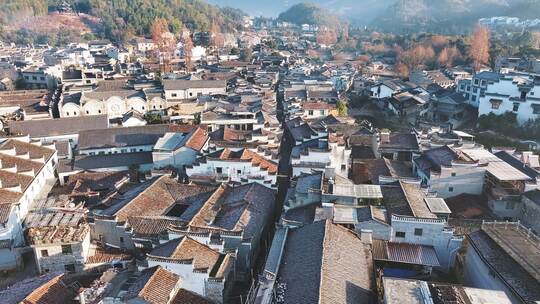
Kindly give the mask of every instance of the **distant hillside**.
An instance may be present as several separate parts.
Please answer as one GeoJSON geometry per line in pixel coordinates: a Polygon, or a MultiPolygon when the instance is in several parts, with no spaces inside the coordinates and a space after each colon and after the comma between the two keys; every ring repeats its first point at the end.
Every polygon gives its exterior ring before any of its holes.
{"type": "MultiPolygon", "coordinates": [[[[222,8],[209,4],[201,0],[68,0],[68,2],[76,12],[87,14],[92,17],[100,18],[96,31],[98,36],[111,39],[121,40],[129,35],[149,35],[152,22],[158,17],[162,17],[167,20],[172,31],[177,32],[184,26],[194,30],[209,30],[214,20],[220,24],[224,30],[233,30],[241,25],[241,17],[245,15],[242,11],[236,9],[222,8]]],[[[44,17],[48,11],[54,11],[57,5],[62,0],[0,0],[0,25],[12,25],[18,23],[20,19],[31,19],[25,23],[32,22],[31,17],[44,17]]]]}
{"type": "MultiPolygon", "coordinates": [[[[358,24],[364,25],[368,24],[385,9],[397,0],[308,0],[308,2],[317,5],[331,13],[339,16],[358,24]]],[[[238,8],[253,16],[277,17],[281,13],[287,10],[292,6],[307,1],[305,0],[274,0],[270,1],[236,0],[207,0],[209,3],[221,6],[228,6],[238,8]]]]}
{"type": "Polygon", "coordinates": [[[498,16],[510,16],[524,18],[540,17],[540,0],[439,0],[435,1],[431,0],[399,0],[392,5],[375,20],[372,25],[379,29],[397,32],[413,32],[424,31],[446,33],[458,33],[471,29],[479,18],[498,16]]]}
{"type": "Polygon", "coordinates": [[[17,19],[22,18],[29,16],[42,15],[47,13],[47,0],[0,0],[0,25],[8,23],[17,19]]]}
{"type": "Polygon", "coordinates": [[[295,5],[291,7],[286,11],[279,15],[278,20],[292,23],[300,25],[303,24],[312,24],[322,26],[326,26],[335,28],[341,24],[341,20],[338,16],[331,13],[327,10],[320,7],[314,4],[306,3],[301,3],[295,5]]]}

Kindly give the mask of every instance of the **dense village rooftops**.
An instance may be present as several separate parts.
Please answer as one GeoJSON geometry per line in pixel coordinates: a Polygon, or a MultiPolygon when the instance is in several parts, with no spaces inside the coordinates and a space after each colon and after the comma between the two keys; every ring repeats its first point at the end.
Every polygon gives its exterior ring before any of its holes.
{"type": "Polygon", "coordinates": [[[177,288],[180,280],[179,276],[159,266],[154,267],[143,270],[135,281],[129,288],[122,298],[125,301],[133,300],[137,298],[148,303],[169,303],[173,290],[177,288]]]}
{"type": "Polygon", "coordinates": [[[11,134],[15,134],[28,135],[32,138],[36,138],[52,136],[57,136],[73,134],[77,134],[82,131],[86,130],[103,129],[108,128],[108,120],[107,115],[96,115],[94,116],[88,116],[37,120],[13,121],[9,122],[9,130],[11,134]]]}
{"type": "Polygon", "coordinates": [[[187,80],[179,79],[177,80],[163,80],[163,85],[165,90],[183,90],[195,88],[224,88],[227,86],[227,82],[223,80],[187,80]]]}
{"type": "Polygon", "coordinates": [[[148,239],[157,239],[171,227],[176,226],[181,226],[186,224],[186,222],[177,217],[173,216],[152,216],[136,215],[134,216],[129,216],[127,221],[128,225],[131,229],[134,236],[143,238],[148,239]]]}
{"type": "Polygon", "coordinates": [[[117,172],[99,172],[85,171],[69,176],[67,184],[68,184],[68,189],[72,192],[69,194],[73,197],[99,195],[103,198],[112,193],[116,192],[121,185],[128,180],[128,173],[123,171],[117,172]]]}
{"type": "Polygon", "coordinates": [[[482,224],[482,229],[471,233],[468,236],[473,249],[478,253],[484,262],[493,272],[497,274],[510,289],[526,303],[532,303],[540,299],[540,253],[540,243],[539,239],[517,223],[491,222],[482,224]]]}
{"type": "Polygon", "coordinates": [[[211,277],[223,279],[227,271],[232,265],[233,261],[230,254],[222,254],[215,250],[187,236],[184,236],[180,238],[172,240],[157,247],[147,254],[147,258],[156,260],[188,262],[193,266],[193,270],[198,271],[206,271],[211,277]]]}
{"type": "Polygon", "coordinates": [[[437,172],[441,172],[441,168],[446,167],[452,167],[453,164],[457,162],[464,163],[468,163],[472,164],[476,163],[475,161],[463,154],[455,150],[450,147],[445,145],[445,146],[440,147],[428,150],[423,152],[422,156],[414,160],[418,167],[425,173],[429,175],[430,171],[437,172]]]}
{"type": "Polygon", "coordinates": [[[300,228],[289,229],[284,238],[283,251],[277,250],[273,251],[274,256],[269,256],[268,260],[279,261],[271,263],[267,261],[267,265],[271,265],[277,278],[275,286],[275,293],[283,295],[283,303],[370,303],[374,300],[373,287],[373,271],[370,251],[353,232],[327,221],[320,221],[300,228]]]}

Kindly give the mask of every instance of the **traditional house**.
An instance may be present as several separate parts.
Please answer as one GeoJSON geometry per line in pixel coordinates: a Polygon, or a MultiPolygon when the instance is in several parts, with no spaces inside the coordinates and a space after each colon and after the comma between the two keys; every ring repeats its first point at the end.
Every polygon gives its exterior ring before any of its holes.
{"type": "Polygon", "coordinates": [[[468,285],[474,287],[501,291],[505,292],[512,303],[533,303],[540,300],[540,257],[538,253],[540,249],[540,240],[527,229],[518,223],[496,222],[487,222],[482,224],[481,230],[467,234],[468,246],[462,258],[463,268],[463,274],[468,285]]]}
{"type": "Polygon", "coordinates": [[[185,213],[189,213],[191,219],[184,225],[176,227],[169,227],[168,239],[175,239],[185,237],[190,237],[211,247],[215,244],[221,244],[216,249],[223,253],[229,251],[236,251],[235,268],[235,279],[242,280],[248,276],[254,264],[262,242],[267,236],[268,229],[273,221],[273,215],[275,211],[275,191],[256,183],[238,186],[230,185],[222,185],[205,200],[192,205],[185,213]]]}
{"type": "Polygon", "coordinates": [[[298,228],[280,228],[276,231],[264,270],[260,277],[253,302],[258,304],[283,303],[375,303],[376,297],[374,291],[375,283],[371,252],[368,245],[363,243],[358,236],[345,228],[333,224],[329,221],[321,221],[298,228]]]}
{"type": "Polygon", "coordinates": [[[5,269],[11,269],[17,267],[20,262],[19,248],[25,244],[22,227],[22,222],[28,213],[35,200],[44,196],[44,190],[48,191],[52,181],[56,180],[54,171],[58,162],[56,150],[51,146],[43,146],[38,143],[32,142],[27,138],[9,139],[0,145],[0,203],[1,213],[0,224],[3,229],[0,232],[0,268],[5,269]]]}
{"type": "Polygon", "coordinates": [[[203,157],[198,159],[196,163],[186,168],[186,172],[190,179],[194,181],[203,181],[217,183],[224,181],[229,181],[244,184],[255,182],[270,188],[277,188],[278,159],[274,159],[270,156],[263,155],[244,148],[240,149],[226,148],[209,154],[203,157]]]}
{"type": "Polygon", "coordinates": [[[184,133],[176,132],[168,132],[158,139],[153,148],[152,155],[154,166],[156,168],[163,168],[167,167],[176,168],[183,168],[187,166],[191,166],[196,160],[198,155],[208,148],[209,135],[207,131],[201,127],[197,127],[190,131],[186,129],[184,133]]]}
{"type": "MultiPolygon", "coordinates": [[[[219,303],[224,303],[229,296],[232,285],[229,279],[233,279],[232,274],[234,263],[234,258],[232,254],[228,253],[222,253],[189,237],[185,236],[180,238],[169,241],[155,248],[147,254],[146,259],[149,267],[160,266],[179,276],[183,288],[190,291],[201,295],[219,303]]],[[[209,244],[214,247],[220,244],[209,244]]]]}

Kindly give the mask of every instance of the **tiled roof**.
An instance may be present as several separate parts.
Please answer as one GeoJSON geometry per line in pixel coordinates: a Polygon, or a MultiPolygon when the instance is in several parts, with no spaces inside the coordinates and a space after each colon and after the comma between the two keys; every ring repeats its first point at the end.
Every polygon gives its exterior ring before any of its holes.
{"type": "Polygon", "coordinates": [[[106,129],[108,126],[108,115],[93,115],[91,116],[85,116],[64,118],[52,119],[35,120],[13,121],[9,123],[10,133],[13,134],[19,134],[28,135],[33,138],[71,134],[76,134],[83,130],[106,129]]]}
{"type": "Polygon", "coordinates": [[[372,249],[373,247],[373,259],[378,260],[408,264],[423,265],[435,267],[441,266],[433,246],[429,246],[403,243],[394,243],[378,240],[373,240],[372,249]]]}
{"type": "Polygon", "coordinates": [[[212,191],[213,187],[194,185],[187,185],[179,183],[174,179],[168,176],[162,176],[152,183],[143,191],[115,213],[118,221],[124,221],[130,216],[159,216],[163,215],[174,205],[180,203],[189,204],[191,198],[204,193],[212,191]]]}
{"type": "Polygon", "coordinates": [[[200,127],[199,127],[192,133],[190,137],[185,144],[185,146],[197,151],[203,150],[202,149],[208,140],[209,138],[208,132],[204,129],[200,127]]]}
{"type": "Polygon", "coordinates": [[[177,293],[170,303],[171,304],[217,304],[217,303],[198,294],[190,291],[183,288],[181,288],[177,293]]]}
{"type": "Polygon", "coordinates": [[[156,143],[159,138],[169,131],[169,125],[149,125],[147,126],[128,127],[118,128],[114,128],[91,130],[84,130],[79,132],[78,150],[105,148],[135,146],[142,145],[152,145],[156,143]]]}
{"type": "Polygon", "coordinates": [[[256,234],[256,232],[261,230],[265,223],[266,218],[273,212],[275,203],[275,191],[257,183],[251,183],[246,185],[234,186],[223,185],[219,187],[197,212],[189,224],[190,229],[213,229],[238,232],[243,231],[244,238],[249,238],[256,234]]]}
{"type": "Polygon", "coordinates": [[[482,260],[491,270],[499,275],[505,284],[512,288],[524,303],[533,303],[540,299],[540,293],[539,268],[534,266],[540,263],[538,245],[535,241],[529,238],[526,234],[515,229],[514,224],[511,222],[509,227],[501,227],[493,229],[494,231],[489,232],[483,229],[468,234],[468,238],[474,250],[481,256],[482,260]],[[532,270],[526,270],[517,260],[525,261],[525,264],[529,264],[532,270]],[[505,249],[500,245],[504,245],[505,249]]]}
{"type": "Polygon", "coordinates": [[[10,213],[11,213],[12,204],[10,203],[6,203],[4,204],[0,204],[0,224],[4,225],[8,222],[10,213]]]}
{"type": "Polygon", "coordinates": [[[248,149],[243,149],[235,151],[234,151],[227,148],[210,154],[206,157],[210,159],[214,158],[222,160],[239,160],[250,161],[253,166],[257,166],[271,174],[276,174],[278,169],[277,163],[262,156],[248,149]]]}
{"type": "Polygon", "coordinates": [[[21,303],[26,304],[61,304],[68,303],[72,302],[75,296],[75,291],[66,285],[63,280],[64,276],[63,274],[56,277],[38,288],[27,296],[21,303]]]}
{"type": "Polygon", "coordinates": [[[127,261],[133,258],[130,254],[124,253],[118,250],[114,249],[110,249],[106,250],[99,248],[97,248],[92,255],[87,257],[86,264],[94,264],[111,263],[117,261],[127,261]]]}
{"type": "Polygon", "coordinates": [[[175,217],[159,216],[128,216],[128,223],[132,230],[134,235],[145,237],[158,237],[161,233],[166,232],[168,227],[175,226],[180,226],[186,223],[175,217]]]}
{"type": "Polygon", "coordinates": [[[195,270],[205,270],[209,272],[215,267],[219,267],[222,260],[220,259],[221,254],[215,250],[212,249],[206,245],[202,244],[195,240],[185,236],[179,239],[172,240],[157,247],[148,254],[148,258],[152,260],[152,257],[160,257],[177,260],[190,260],[195,270]]]}
{"type": "Polygon", "coordinates": [[[172,293],[179,281],[179,276],[159,266],[155,266],[144,270],[142,272],[135,282],[131,285],[124,297],[124,300],[130,300],[135,298],[139,298],[150,304],[159,304],[168,303],[172,297],[172,293]]]}
{"type": "Polygon", "coordinates": [[[337,303],[374,303],[373,282],[373,269],[370,251],[353,232],[327,221],[321,221],[303,227],[289,230],[280,268],[278,272],[277,285],[277,293],[283,293],[283,303],[303,303],[310,304],[320,303],[324,304],[337,303]]]}
{"type": "Polygon", "coordinates": [[[163,80],[163,85],[165,90],[184,90],[192,88],[226,88],[226,81],[220,80],[185,80],[180,79],[176,80],[163,80]]]}
{"type": "Polygon", "coordinates": [[[36,144],[13,139],[9,139],[0,145],[0,180],[0,203],[16,203],[36,176],[54,154],[56,150],[36,144]],[[20,190],[12,190],[11,188],[20,186],[20,190]]]}

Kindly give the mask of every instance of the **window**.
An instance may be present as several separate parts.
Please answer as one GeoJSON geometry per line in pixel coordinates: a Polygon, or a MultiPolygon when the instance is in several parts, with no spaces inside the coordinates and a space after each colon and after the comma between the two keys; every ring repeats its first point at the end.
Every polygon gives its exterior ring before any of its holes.
{"type": "Polygon", "coordinates": [[[512,201],[507,201],[506,204],[505,209],[507,210],[511,210],[515,209],[516,202],[512,201]]]}
{"type": "Polygon", "coordinates": [[[40,80],[43,81],[45,80],[45,77],[40,77],[40,80]]]}
{"type": "Polygon", "coordinates": [[[526,99],[527,92],[523,91],[522,90],[520,98],[522,99],[526,99]]]}
{"type": "Polygon", "coordinates": [[[105,151],[100,151],[99,150],[98,155],[105,155],[105,151]]]}
{"type": "Polygon", "coordinates": [[[415,236],[422,236],[423,234],[423,229],[419,228],[415,228],[414,233],[415,236]]]}
{"type": "Polygon", "coordinates": [[[405,238],[406,233],[404,232],[397,231],[396,230],[395,237],[400,238],[405,238]]]}
{"type": "Polygon", "coordinates": [[[65,267],[64,268],[66,272],[75,272],[75,265],[73,264],[67,264],[63,266],[65,267]]]}
{"type": "Polygon", "coordinates": [[[119,238],[120,243],[124,243],[124,238],[122,237],[119,238]]]}
{"type": "Polygon", "coordinates": [[[98,110],[98,113],[101,114],[101,110],[98,110]]]}
{"type": "Polygon", "coordinates": [[[131,150],[130,148],[130,152],[137,152],[137,149],[136,148],[132,148],[131,150]]]}
{"type": "Polygon", "coordinates": [[[455,177],[456,175],[455,171],[454,173],[453,171],[451,174],[452,177],[455,177]]]}
{"type": "Polygon", "coordinates": [[[72,250],[71,245],[63,245],[61,246],[62,252],[62,254],[66,255],[68,254],[72,254],[72,250]]]}
{"type": "Polygon", "coordinates": [[[37,80],[37,76],[32,76],[32,80],[37,80]]]}
{"type": "Polygon", "coordinates": [[[223,170],[221,167],[216,167],[216,173],[218,174],[222,174],[223,170]]]}
{"type": "Polygon", "coordinates": [[[177,93],[172,93],[171,96],[173,97],[177,97],[177,93]]]}
{"type": "Polygon", "coordinates": [[[121,153],[127,153],[127,149],[121,149],[121,153]]]}
{"type": "Polygon", "coordinates": [[[320,115],[325,115],[325,111],[324,110],[320,110],[320,115]]]}
{"type": "Polygon", "coordinates": [[[87,109],[86,114],[89,114],[89,111],[87,109]]]}
{"type": "Polygon", "coordinates": [[[518,103],[513,103],[513,110],[511,111],[516,112],[517,112],[519,108],[520,104],[518,103]]]}
{"type": "Polygon", "coordinates": [[[44,257],[48,257],[49,256],[48,251],[49,250],[44,249],[46,250],[41,250],[41,256],[44,257]]]}
{"type": "Polygon", "coordinates": [[[475,85],[478,85],[479,84],[479,80],[477,79],[475,79],[474,82],[475,85]]]}
{"type": "Polygon", "coordinates": [[[313,110],[309,110],[308,113],[308,115],[312,116],[314,114],[313,110]]]}
{"type": "Polygon", "coordinates": [[[448,190],[449,192],[453,192],[454,191],[454,187],[449,187],[448,190]]]}
{"type": "Polygon", "coordinates": [[[346,165],[344,164],[341,165],[341,170],[344,171],[346,170],[346,165]]]}
{"type": "Polygon", "coordinates": [[[191,93],[190,91],[189,96],[192,97],[193,95],[192,91],[191,93]]]}
{"type": "Polygon", "coordinates": [[[237,170],[237,174],[241,174],[243,172],[241,170],[237,170]]]}

